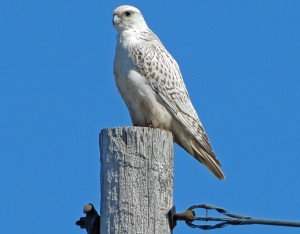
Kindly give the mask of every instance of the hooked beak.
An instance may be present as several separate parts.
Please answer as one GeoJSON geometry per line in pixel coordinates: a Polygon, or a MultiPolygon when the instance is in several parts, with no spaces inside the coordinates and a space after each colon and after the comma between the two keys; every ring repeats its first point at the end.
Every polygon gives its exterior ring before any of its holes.
{"type": "Polygon", "coordinates": [[[113,25],[116,25],[120,23],[121,21],[121,19],[118,14],[114,14],[113,17],[113,21],[112,19],[113,25]]]}

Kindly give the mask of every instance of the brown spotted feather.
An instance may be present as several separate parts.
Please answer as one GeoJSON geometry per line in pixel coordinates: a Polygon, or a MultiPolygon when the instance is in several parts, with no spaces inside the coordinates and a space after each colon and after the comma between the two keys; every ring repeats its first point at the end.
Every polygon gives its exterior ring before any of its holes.
{"type": "Polygon", "coordinates": [[[137,67],[138,71],[147,78],[150,86],[161,96],[168,106],[172,113],[191,133],[201,145],[208,154],[212,156],[218,165],[221,165],[217,159],[210,144],[209,140],[205,131],[191,102],[180,71],[178,64],[165,48],[157,37],[151,32],[147,31],[145,36],[140,39],[147,38],[152,40],[143,40],[132,48],[130,54],[133,62],[137,67]]]}

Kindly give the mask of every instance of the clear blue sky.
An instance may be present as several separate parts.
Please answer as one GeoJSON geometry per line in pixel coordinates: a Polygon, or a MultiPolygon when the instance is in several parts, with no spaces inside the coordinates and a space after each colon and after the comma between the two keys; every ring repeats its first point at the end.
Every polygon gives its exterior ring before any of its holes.
{"type": "MultiPolygon", "coordinates": [[[[300,1],[265,1],[258,0],[244,1],[185,1],[121,1],[82,1],[34,0],[28,1],[0,0],[0,105],[1,109],[0,160],[0,207],[1,233],[20,234],[86,233],[73,223],[82,215],[83,204],[93,202],[99,212],[100,200],[99,175],[100,171],[98,135],[102,128],[131,125],[129,114],[115,86],[112,68],[117,33],[112,25],[112,12],[118,5],[129,4],[138,7],[142,12],[149,26],[158,36],[179,64],[190,96],[210,139],[215,152],[223,165],[223,170],[227,178],[221,183],[200,164],[179,147],[175,145],[175,180],[174,203],[179,211],[184,211],[189,205],[207,203],[222,207],[232,212],[262,218],[300,220],[300,148],[299,144],[300,92],[300,1]]],[[[212,233],[299,233],[299,229],[293,228],[255,226],[233,227],[209,232],[212,233]]],[[[173,233],[201,233],[180,222],[173,233]]]]}

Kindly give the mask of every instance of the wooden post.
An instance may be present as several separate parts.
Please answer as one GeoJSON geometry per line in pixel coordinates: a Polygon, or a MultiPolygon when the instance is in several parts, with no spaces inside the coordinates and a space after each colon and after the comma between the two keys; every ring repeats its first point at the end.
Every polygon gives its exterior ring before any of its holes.
{"type": "Polygon", "coordinates": [[[171,233],[167,214],[173,204],[173,138],[170,132],[158,129],[138,127],[117,127],[119,128],[106,129],[102,130],[100,135],[101,167],[101,218],[100,233],[117,234],[117,233],[144,234],[166,234],[171,233]]]}

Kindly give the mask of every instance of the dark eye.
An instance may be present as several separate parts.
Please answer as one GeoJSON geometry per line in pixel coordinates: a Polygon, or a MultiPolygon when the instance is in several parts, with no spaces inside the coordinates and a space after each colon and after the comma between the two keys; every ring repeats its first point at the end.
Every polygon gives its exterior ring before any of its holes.
{"type": "Polygon", "coordinates": [[[130,11],[125,11],[125,14],[127,17],[131,15],[133,13],[130,11]]]}

